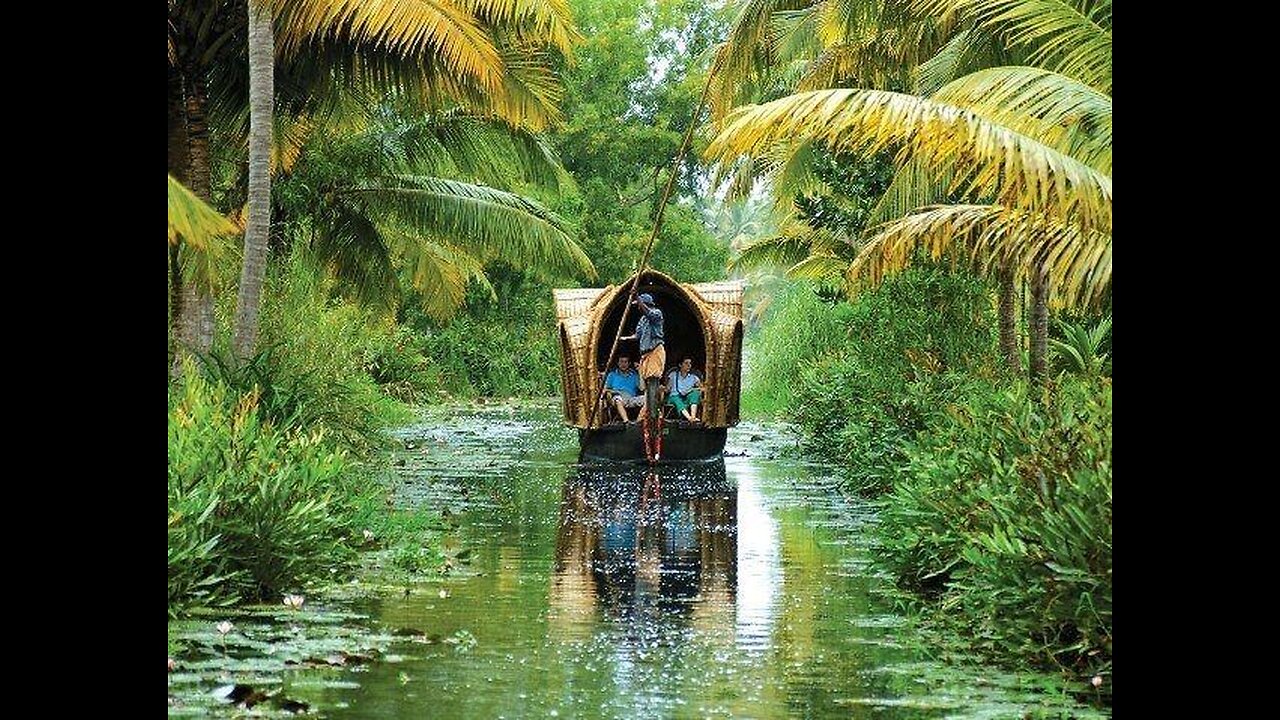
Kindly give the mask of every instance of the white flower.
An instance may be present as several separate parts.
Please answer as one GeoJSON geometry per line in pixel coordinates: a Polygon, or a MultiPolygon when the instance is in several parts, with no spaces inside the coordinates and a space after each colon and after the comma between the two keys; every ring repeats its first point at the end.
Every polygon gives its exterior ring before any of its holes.
{"type": "Polygon", "coordinates": [[[234,629],[234,625],[229,621],[224,620],[220,622],[215,626],[218,632],[224,635],[228,633],[234,629]]]}
{"type": "Polygon", "coordinates": [[[283,604],[287,607],[294,609],[300,609],[303,605],[305,601],[305,597],[303,595],[286,595],[283,599],[283,604]]]}
{"type": "Polygon", "coordinates": [[[1095,688],[1099,688],[1103,684],[1103,679],[1100,675],[1096,675],[1092,678],[1091,683],[1095,688]]]}
{"type": "Polygon", "coordinates": [[[373,532],[367,529],[363,530],[363,537],[365,542],[371,542],[374,540],[375,536],[373,532]]]}

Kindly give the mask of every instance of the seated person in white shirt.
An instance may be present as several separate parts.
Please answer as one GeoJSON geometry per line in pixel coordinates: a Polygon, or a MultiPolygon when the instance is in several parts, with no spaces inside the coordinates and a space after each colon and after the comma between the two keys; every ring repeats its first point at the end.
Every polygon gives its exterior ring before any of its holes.
{"type": "Polygon", "coordinates": [[[676,408],[687,421],[698,422],[698,409],[702,398],[701,379],[692,369],[692,358],[684,357],[677,368],[671,370],[666,379],[666,386],[668,393],[667,402],[676,408]]]}

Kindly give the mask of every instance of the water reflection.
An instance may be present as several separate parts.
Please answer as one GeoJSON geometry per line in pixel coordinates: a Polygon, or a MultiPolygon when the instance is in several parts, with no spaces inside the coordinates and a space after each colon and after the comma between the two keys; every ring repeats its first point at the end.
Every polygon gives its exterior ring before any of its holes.
{"type": "Polygon", "coordinates": [[[661,467],[609,466],[577,469],[563,484],[550,597],[551,628],[565,639],[590,635],[593,624],[601,620],[620,629],[618,640],[641,649],[656,643],[678,643],[690,626],[732,624],[737,582],[737,488],[726,479],[723,460],[706,465],[661,467]]]}

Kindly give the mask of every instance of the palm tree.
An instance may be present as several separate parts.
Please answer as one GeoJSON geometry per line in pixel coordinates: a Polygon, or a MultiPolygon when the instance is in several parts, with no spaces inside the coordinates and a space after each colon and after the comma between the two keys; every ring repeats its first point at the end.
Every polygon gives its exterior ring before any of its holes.
{"type": "MultiPolygon", "coordinates": [[[[270,9],[278,48],[275,67],[277,103],[287,114],[325,116],[345,100],[389,93],[412,98],[428,108],[467,107],[529,129],[539,129],[556,120],[559,87],[551,67],[557,56],[567,56],[576,36],[567,7],[559,0],[438,0],[410,3],[382,0],[355,3],[347,0],[262,0],[270,9]]],[[[209,117],[234,134],[243,134],[248,108],[248,6],[246,0],[169,0],[168,39],[170,78],[170,173],[190,186],[205,202],[210,200],[209,117]]],[[[212,298],[181,286],[174,292],[178,305],[199,319],[179,324],[186,348],[205,351],[212,339],[212,298]],[[194,302],[183,301],[182,295],[198,294],[194,302]]],[[[255,312],[246,296],[237,334],[247,340],[255,312]]]]}
{"type": "MultiPolygon", "coordinates": [[[[1010,272],[1033,285],[1032,336],[1033,373],[1042,371],[1047,305],[1093,304],[1109,293],[1111,282],[1111,2],[1047,0],[919,0],[881,5],[893,31],[923,37],[937,30],[938,52],[915,68],[918,85],[937,88],[919,96],[883,89],[833,89],[804,91],[728,114],[707,153],[721,162],[724,172],[771,157],[777,167],[815,143],[834,151],[867,155],[884,150],[894,151],[899,172],[880,209],[890,220],[871,233],[844,274],[850,292],[906,265],[921,247],[934,257],[958,253],[990,273],[1010,272]],[[943,197],[970,198],[979,204],[917,206],[920,198],[940,191],[943,197]],[[1021,63],[980,67],[993,59],[1021,63]]],[[[812,7],[865,6],[869,3],[816,2],[812,7]]],[[[731,48],[723,52],[745,56],[750,52],[731,48]]],[[[854,52],[855,59],[878,55],[854,52]]]]}

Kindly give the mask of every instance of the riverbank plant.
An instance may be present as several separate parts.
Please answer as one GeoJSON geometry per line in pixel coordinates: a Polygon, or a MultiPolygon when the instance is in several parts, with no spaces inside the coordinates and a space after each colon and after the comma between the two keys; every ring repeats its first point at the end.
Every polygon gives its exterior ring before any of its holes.
{"type": "Polygon", "coordinates": [[[1112,650],[1112,391],[1110,379],[1090,380],[1066,376],[1043,393],[1019,384],[1012,387],[974,386],[968,396],[948,409],[948,420],[934,425],[906,448],[907,462],[886,498],[880,524],[880,558],[901,586],[927,602],[920,606],[937,621],[951,624],[977,647],[997,657],[1017,657],[1087,678],[1110,673],[1112,650]]]}
{"type": "Polygon", "coordinates": [[[322,429],[309,430],[272,424],[261,411],[257,392],[240,395],[188,368],[180,383],[170,389],[168,420],[168,536],[169,610],[171,615],[192,604],[215,605],[244,600],[268,599],[328,576],[350,558],[348,547],[347,498],[354,490],[345,474],[348,466],[345,452],[331,447],[322,429]]]}

